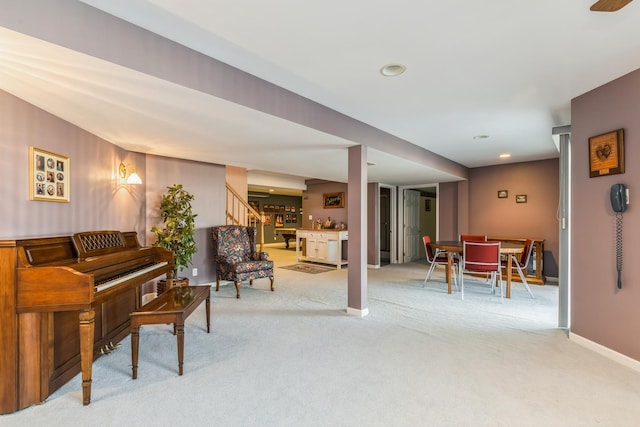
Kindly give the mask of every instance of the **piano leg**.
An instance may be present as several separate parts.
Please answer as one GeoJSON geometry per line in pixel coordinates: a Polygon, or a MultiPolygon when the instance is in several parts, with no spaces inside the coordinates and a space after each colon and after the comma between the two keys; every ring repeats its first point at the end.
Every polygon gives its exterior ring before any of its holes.
{"type": "Polygon", "coordinates": [[[83,405],[89,405],[91,398],[92,368],[93,358],[94,331],[95,325],[95,311],[92,309],[81,312],[79,316],[80,348],[82,379],[83,401],[83,405]]]}

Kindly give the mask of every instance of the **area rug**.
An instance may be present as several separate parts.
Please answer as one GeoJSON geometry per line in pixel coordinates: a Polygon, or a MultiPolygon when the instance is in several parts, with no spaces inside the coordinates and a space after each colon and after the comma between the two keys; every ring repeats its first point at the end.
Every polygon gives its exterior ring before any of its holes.
{"type": "Polygon", "coordinates": [[[335,270],[335,268],[325,266],[321,266],[313,264],[308,264],[297,264],[286,266],[279,267],[281,268],[313,274],[321,273],[329,271],[335,270]]]}

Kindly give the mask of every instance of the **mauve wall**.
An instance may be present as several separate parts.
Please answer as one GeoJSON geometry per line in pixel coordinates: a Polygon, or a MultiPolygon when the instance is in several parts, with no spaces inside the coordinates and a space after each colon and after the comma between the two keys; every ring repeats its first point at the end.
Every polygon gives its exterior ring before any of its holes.
{"type": "MultiPolygon", "coordinates": [[[[68,235],[81,231],[111,229],[125,231],[136,231],[142,245],[150,245],[156,238],[148,231],[159,219],[158,207],[161,195],[167,186],[178,182],[195,196],[193,207],[198,216],[196,220],[196,240],[199,252],[193,258],[194,267],[198,268],[198,278],[193,278],[193,283],[203,283],[215,280],[210,259],[211,247],[210,228],[224,222],[225,166],[216,165],[140,154],[126,151],[5,92],[0,91],[0,146],[4,149],[0,160],[0,191],[4,200],[2,217],[0,221],[0,238],[11,238],[68,235]],[[29,200],[28,183],[28,158],[29,145],[70,157],[70,203],[58,203],[29,200]],[[117,168],[121,161],[136,168],[143,180],[143,186],[119,186],[116,174],[117,168]]],[[[191,277],[191,267],[184,275],[191,277]]]]}
{"type": "Polygon", "coordinates": [[[640,193],[640,171],[637,161],[640,157],[640,69],[572,100],[571,147],[571,189],[572,193],[571,214],[571,332],[640,361],[640,311],[637,306],[640,301],[640,289],[635,263],[640,257],[640,208],[638,201],[640,193]],[[589,178],[588,159],[588,138],[620,128],[625,129],[625,146],[626,170],[624,174],[589,178]],[[623,239],[624,259],[621,291],[616,287],[615,215],[611,208],[609,197],[611,184],[624,183],[630,190],[630,204],[623,217],[623,239]]]}
{"type": "Polygon", "coordinates": [[[559,192],[559,162],[557,158],[546,160],[470,169],[469,174],[469,226],[467,230],[460,229],[458,233],[484,234],[497,237],[544,238],[543,274],[547,277],[558,277],[558,230],[557,211],[559,192]],[[516,195],[527,195],[527,203],[516,203],[515,199],[516,195]],[[508,197],[500,199],[497,195],[498,190],[508,190],[508,197]]]}
{"type": "Polygon", "coordinates": [[[458,236],[458,183],[444,183],[439,185],[438,201],[439,211],[439,240],[457,240],[458,236]]]}
{"type": "Polygon", "coordinates": [[[147,155],[146,193],[147,207],[147,240],[150,244],[155,241],[155,236],[149,231],[153,225],[162,225],[159,213],[160,198],[168,185],[180,184],[194,196],[192,207],[197,216],[195,220],[196,231],[195,236],[197,251],[192,260],[192,265],[185,269],[180,275],[189,278],[191,284],[209,283],[215,280],[215,268],[212,262],[212,245],[211,228],[215,225],[223,225],[225,221],[225,199],[226,189],[225,184],[226,170],[224,166],[157,156],[147,155]],[[198,268],[197,278],[192,275],[192,268],[198,268]]]}
{"type": "Polygon", "coordinates": [[[137,231],[144,241],[145,219],[145,186],[118,187],[116,172],[121,161],[134,166],[143,178],[145,173],[145,156],[123,150],[99,138],[5,92],[0,90],[0,144],[2,151],[0,158],[0,193],[3,199],[0,226],[0,237],[7,238],[65,235],[88,230],[111,229],[126,231],[137,231]],[[70,203],[60,203],[29,200],[28,161],[29,145],[70,157],[70,203]]]}
{"type": "MultiPolygon", "coordinates": [[[[329,217],[337,223],[345,222],[348,230],[347,215],[348,211],[347,200],[347,184],[335,182],[307,180],[307,190],[303,191],[302,202],[302,228],[311,228],[311,222],[308,218],[311,214],[314,221],[320,219],[325,220],[329,217]],[[327,209],[323,208],[323,193],[344,192],[345,208],[333,208],[327,209]]],[[[379,224],[378,202],[379,204],[379,184],[370,182],[367,186],[367,219],[369,223],[367,237],[367,264],[371,266],[375,266],[380,264],[379,224]]],[[[344,244],[343,249],[346,254],[347,246],[348,245],[344,244]]]]}
{"type": "Polygon", "coordinates": [[[329,217],[339,225],[342,222],[347,223],[347,184],[343,183],[323,181],[316,183],[310,179],[307,183],[307,190],[303,191],[302,200],[302,207],[303,213],[302,224],[301,228],[310,228],[312,225],[308,218],[311,214],[314,222],[320,219],[324,221],[329,217]],[[334,193],[336,192],[344,192],[344,208],[323,208],[323,193],[334,193]]]}

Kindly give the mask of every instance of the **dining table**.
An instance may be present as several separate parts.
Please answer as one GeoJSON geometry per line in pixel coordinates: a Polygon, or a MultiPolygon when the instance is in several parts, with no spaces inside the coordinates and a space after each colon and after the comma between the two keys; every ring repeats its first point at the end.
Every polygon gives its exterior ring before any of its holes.
{"type": "MultiPolygon", "coordinates": [[[[448,261],[446,272],[446,278],[448,289],[448,293],[452,294],[452,282],[453,260],[456,255],[462,255],[463,251],[463,241],[458,240],[448,241],[432,241],[430,244],[432,248],[446,252],[448,261]]],[[[522,254],[524,250],[524,245],[501,242],[500,249],[500,254],[506,256],[508,261],[506,271],[506,278],[507,282],[506,293],[506,298],[510,298],[511,279],[513,263],[517,261],[516,256],[522,254]]]]}

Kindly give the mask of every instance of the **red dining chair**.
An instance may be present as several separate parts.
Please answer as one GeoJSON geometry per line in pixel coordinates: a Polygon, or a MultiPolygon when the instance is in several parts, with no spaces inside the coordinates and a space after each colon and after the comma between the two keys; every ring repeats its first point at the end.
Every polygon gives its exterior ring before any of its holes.
{"type": "MultiPolygon", "coordinates": [[[[515,266],[521,280],[524,286],[532,298],[536,299],[535,298],[526,280],[526,275],[525,277],[524,271],[526,271],[534,247],[532,239],[526,239],[525,242],[524,249],[519,260],[516,260],[515,266]]],[[[511,260],[512,255],[509,255],[506,260],[501,261],[501,265],[503,269],[507,272],[508,264],[511,260]]]]}
{"type": "MultiPolygon", "coordinates": [[[[447,268],[448,266],[448,256],[446,252],[438,249],[434,254],[431,244],[430,236],[426,235],[423,238],[424,247],[427,261],[430,265],[430,267],[424,281],[423,286],[424,287],[430,278],[436,266],[443,265],[447,268]]],[[[457,277],[456,271],[459,267],[457,258],[453,258],[453,264],[454,268],[452,272],[453,276],[453,282],[458,290],[457,277]]]]}
{"type": "Polygon", "coordinates": [[[501,303],[503,302],[504,294],[501,274],[500,245],[499,241],[476,242],[472,241],[463,241],[463,256],[461,261],[459,274],[462,299],[464,299],[464,273],[483,273],[490,274],[491,278],[490,283],[492,295],[495,293],[496,281],[499,280],[501,303]]]}
{"type": "MultiPolygon", "coordinates": [[[[460,236],[459,240],[463,242],[465,241],[469,241],[486,242],[487,240],[487,235],[467,234],[460,234],[460,236]]],[[[488,274],[486,278],[487,278],[488,281],[490,279],[490,275],[488,274]]]]}
{"type": "Polygon", "coordinates": [[[463,234],[460,234],[460,241],[487,241],[487,236],[485,235],[463,234]]]}

